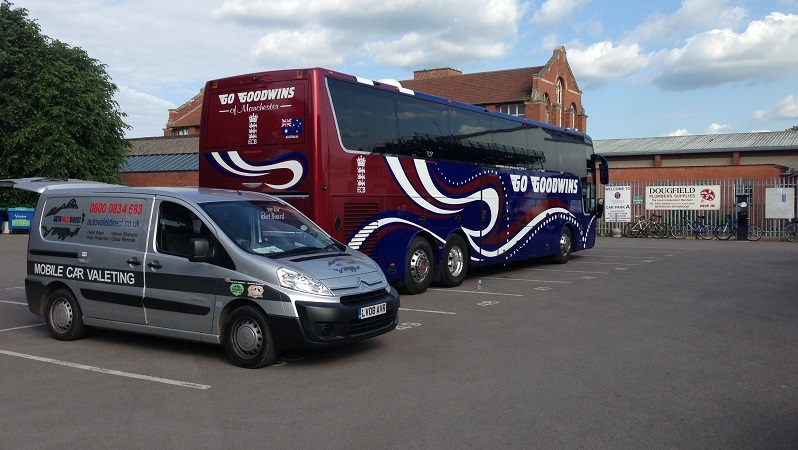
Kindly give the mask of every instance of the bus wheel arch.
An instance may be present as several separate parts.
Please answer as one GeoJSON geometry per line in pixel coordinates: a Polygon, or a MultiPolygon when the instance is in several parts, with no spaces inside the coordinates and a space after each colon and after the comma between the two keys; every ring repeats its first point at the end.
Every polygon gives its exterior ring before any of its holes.
{"type": "Polygon", "coordinates": [[[469,249],[466,239],[459,233],[453,233],[448,238],[444,246],[441,263],[438,266],[439,278],[438,284],[445,287],[457,287],[463,282],[467,275],[469,267],[469,249]]]}
{"type": "Polygon", "coordinates": [[[558,242],[558,252],[553,257],[553,262],[560,264],[564,264],[568,262],[574,250],[574,229],[569,225],[565,225],[561,230],[558,242]]]}
{"type": "Polygon", "coordinates": [[[397,284],[397,288],[404,294],[413,295],[423,293],[430,285],[434,276],[436,255],[433,250],[434,247],[428,238],[422,235],[416,235],[410,242],[406,252],[404,263],[404,278],[397,284]]]}

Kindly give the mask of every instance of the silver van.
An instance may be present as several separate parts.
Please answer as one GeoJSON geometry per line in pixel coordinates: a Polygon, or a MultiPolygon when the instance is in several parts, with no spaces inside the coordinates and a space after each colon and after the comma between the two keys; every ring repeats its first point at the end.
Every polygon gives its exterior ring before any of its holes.
{"type": "Polygon", "coordinates": [[[399,296],[376,263],[367,256],[340,243],[286,202],[266,194],[198,188],[139,188],[71,180],[29,178],[0,181],[0,187],[21,189],[40,193],[29,238],[25,289],[30,311],[45,318],[51,334],[58,340],[73,340],[84,336],[88,326],[224,345],[232,362],[241,367],[256,368],[273,363],[281,349],[326,346],[371,338],[393,330],[398,323],[399,296]]]}

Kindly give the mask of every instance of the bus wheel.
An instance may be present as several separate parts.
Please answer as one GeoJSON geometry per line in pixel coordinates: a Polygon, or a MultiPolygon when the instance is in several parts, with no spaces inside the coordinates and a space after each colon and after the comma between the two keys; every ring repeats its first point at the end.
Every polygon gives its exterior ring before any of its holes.
{"type": "Polygon", "coordinates": [[[429,243],[426,239],[419,237],[415,237],[411,242],[406,256],[405,269],[405,276],[400,286],[402,293],[413,295],[423,293],[431,284],[434,266],[433,264],[432,249],[429,243]]]}
{"type": "Polygon", "coordinates": [[[85,336],[86,332],[86,328],[82,321],[82,313],[77,301],[72,293],[67,289],[58,289],[49,295],[47,301],[47,307],[46,322],[50,332],[53,337],[58,340],[67,341],[79,339],[85,336]]]}
{"type": "Polygon", "coordinates": [[[573,239],[569,228],[567,227],[563,229],[560,240],[560,249],[558,253],[554,256],[554,262],[559,264],[563,264],[567,263],[570,258],[571,254],[573,250],[573,239]]]}
{"type": "Polygon", "coordinates": [[[224,329],[223,343],[229,357],[237,366],[254,369],[271,364],[276,359],[278,351],[265,316],[258,308],[250,305],[246,305],[235,309],[230,315],[224,329]]]}
{"type": "Polygon", "coordinates": [[[454,287],[458,286],[462,283],[466,276],[468,268],[468,252],[465,241],[459,235],[453,234],[448,240],[444,248],[443,263],[441,269],[441,276],[440,285],[447,287],[454,287]]]}

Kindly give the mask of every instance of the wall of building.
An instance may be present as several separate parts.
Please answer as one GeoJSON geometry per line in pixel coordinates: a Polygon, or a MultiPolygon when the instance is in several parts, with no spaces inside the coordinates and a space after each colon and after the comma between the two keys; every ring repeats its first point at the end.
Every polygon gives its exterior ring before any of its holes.
{"type": "Polygon", "coordinates": [[[777,179],[784,173],[784,167],[772,164],[729,166],[706,166],[643,168],[619,168],[611,164],[610,181],[614,183],[626,181],[650,181],[654,182],[705,179],[777,179]]]}

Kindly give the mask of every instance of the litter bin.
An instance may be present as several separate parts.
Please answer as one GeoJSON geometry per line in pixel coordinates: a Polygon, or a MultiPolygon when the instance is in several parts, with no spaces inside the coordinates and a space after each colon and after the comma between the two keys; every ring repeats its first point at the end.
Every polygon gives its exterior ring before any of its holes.
{"type": "Polygon", "coordinates": [[[7,212],[8,218],[8,227],[11,232],[18,231],[16,230],[29,232],[31,228],[31,224],[33,219],[34,209],[32,208],[8,208],[7,212]]]}

